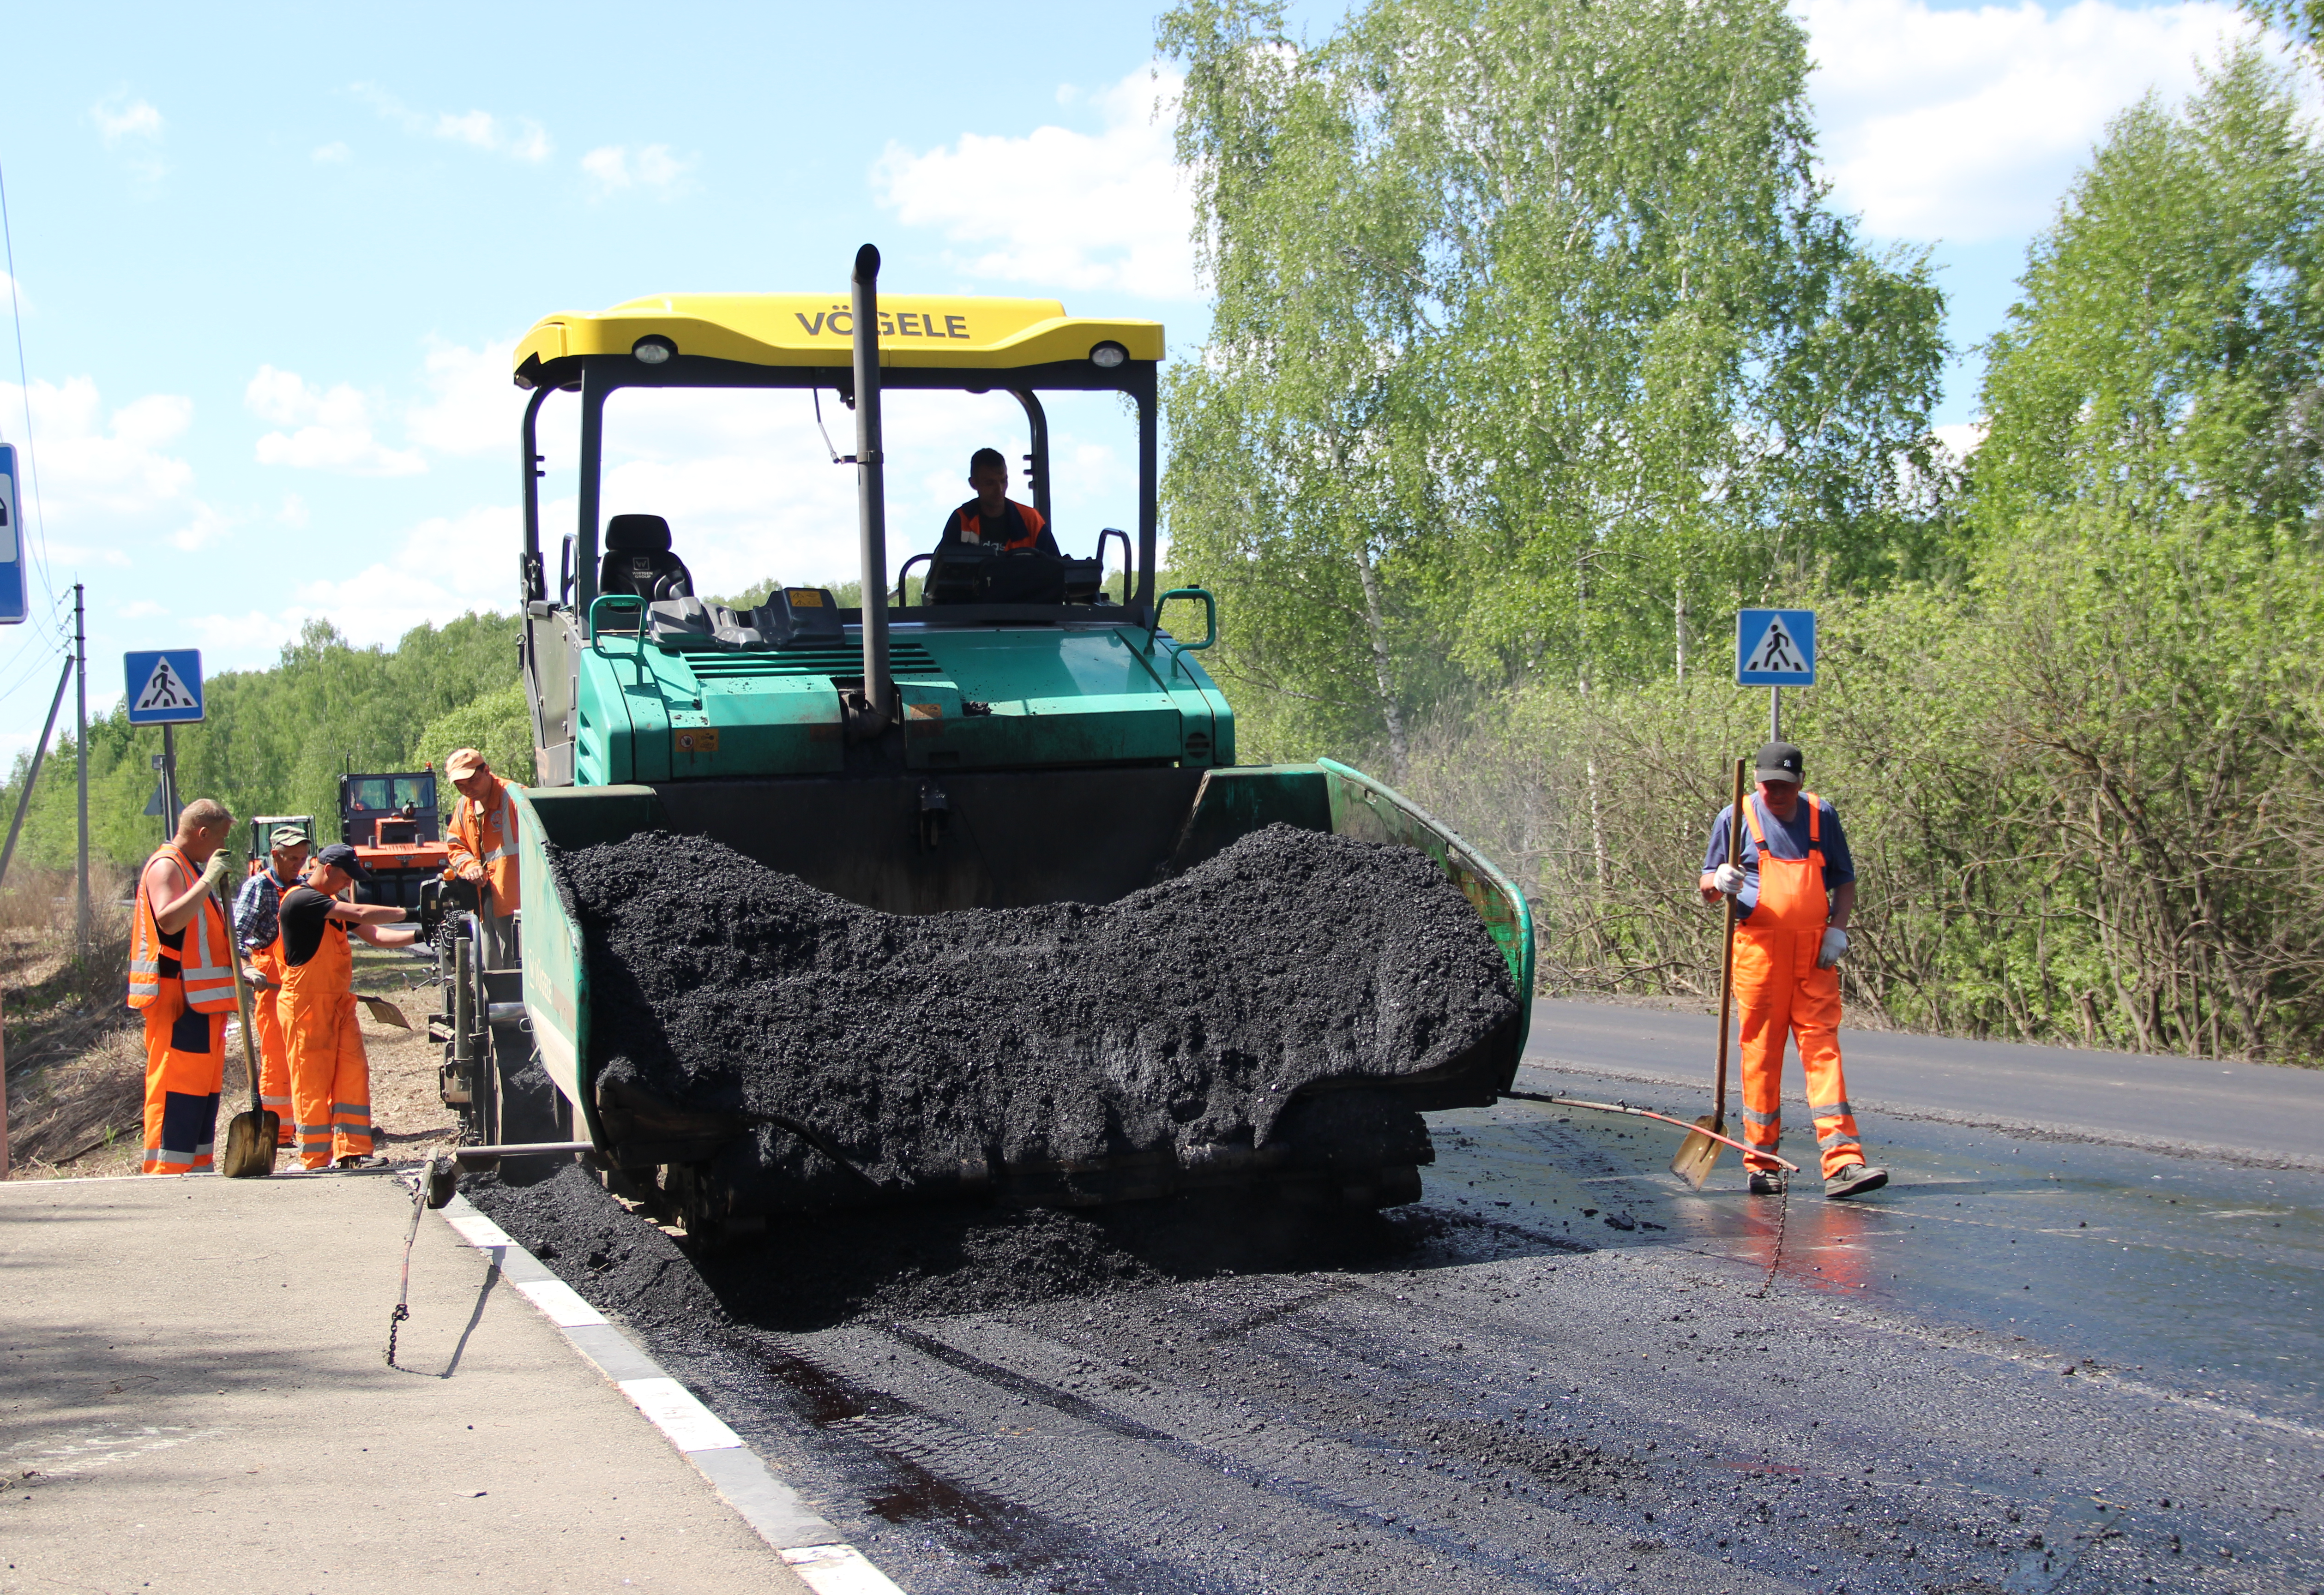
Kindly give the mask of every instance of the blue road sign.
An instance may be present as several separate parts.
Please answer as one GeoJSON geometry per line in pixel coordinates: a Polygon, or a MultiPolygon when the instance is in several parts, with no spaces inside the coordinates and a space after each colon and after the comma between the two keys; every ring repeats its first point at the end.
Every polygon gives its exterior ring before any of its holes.
{"type": "Polygon", "coordinates": [[[23,558],[24,545],[21,533],[20,507],[23,499],[19,490],[19,458],[14,445],[0,444],[0,624],[17,624],[26,620],[28,610],[23,558]]]}
{"type": "Polygon", "coordinates": [[[179,650],[128,652],[124,657],[130,723],[134,725],[196,722],[205,719],[199,650],[179,650]]]}
{"type": "Polygon", "coordinates": [[[1813,610],[1743,610],[1737,614],[1737,685],[1803,686],[1814,683],[1815,615],[1813,610]]]}

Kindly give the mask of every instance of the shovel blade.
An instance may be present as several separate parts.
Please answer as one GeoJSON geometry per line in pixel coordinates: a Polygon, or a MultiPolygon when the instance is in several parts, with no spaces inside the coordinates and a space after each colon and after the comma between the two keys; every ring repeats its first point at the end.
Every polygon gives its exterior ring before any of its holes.
{"type": "Polygon", "coordinates": [[[358,998],[375,1022],[407,1030],[412,1028],[398,1005],[381,998],[363,995],[358,998]]]}
{"type": "Polygon", "coordinates": [[[1672,1162],[1670,1170],[1699,1191],[1710,1176],[1723,1147],[1721,1142],[1702,1132],[1723,1133],[1723,1126],[1716,1115],[1707,1115],[1696,1120],[1694,1130],[1688,1134],[1672,1162]]]}
{"type": "Polygon", "coordinates": [[[221,1172],[226,1178],[243,1178],[272,1175],[280,1135],[280,1115],[272,1111],[246,1110],[230,1120],[221,1172]]]}

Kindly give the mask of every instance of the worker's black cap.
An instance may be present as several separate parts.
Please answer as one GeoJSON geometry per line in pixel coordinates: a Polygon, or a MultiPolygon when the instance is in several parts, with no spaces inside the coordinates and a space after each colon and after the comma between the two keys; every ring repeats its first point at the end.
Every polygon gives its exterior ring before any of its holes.
{"type": "Polygon", "coordinates": [[[341,870],[357,882],[369,882],[372,878],[371,871],[362,863],[354,847],[344,843],[327,845],[315,855],[316,861],[325,866],[341,870]]]}
{"type": "Polygon", "coordinates": [[[1803,755],[1796,745],[1779,741],[1767,743],[1759,751],[1756,762],[1755,779],[1764,782],[1783,782],[1797,784],[1803,783],[1803,755]]]}

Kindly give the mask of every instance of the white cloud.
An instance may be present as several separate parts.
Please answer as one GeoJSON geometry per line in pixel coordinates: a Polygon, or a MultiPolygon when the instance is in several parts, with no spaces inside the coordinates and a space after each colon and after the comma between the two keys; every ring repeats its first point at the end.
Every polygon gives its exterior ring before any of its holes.
{"type": "Polygon", "coordinates": [[[92,105],[89,115],[108,148],[121,144],[125,140],[157,140],[163,130],[163,117],[152,105],[142,98],[132,100],[124,95],[115,95],[92,105]]]}
{"type": "Polygon", "coordinates": [[[319,165],[344,164],[352,160],[351,148],[344,142],[335,141],[314,149],[311,154],[311,160],[319,165]]]}
{"type": "Polygon", "coordinates": [[[418,451],[391,449],[374,437],[367,399],[346,383],[323,391],[309,385],[300,375],[263,365],[245,390],[245,405],[256,417],[281,428],[260,436],[254,452],[259,463],[342,472],[361,475],[401,475],[425,472],[426,461],[418,451]]]}
{"type": "Polygon", "coordinates": [[[2085,162],[2110,119],[2152,88],[2174,100],[2196,84],[2198,61],[2215,59],[2221,41],[2247,31],[2247,23],[2233,5],[2205,0],[2140,7],[2086,0],[2052,11],[2032,0],[1967,9],[1937,9],[1923,0],[1803,0],[1800,9],[1819,68],[1812,82],[1823,160],[1841,208],[1859,212],[1873,234],[1966,243],[2019,237],[2045,225],[2075,171],[2085,162]]]}
{"type": "Polygon", "coordinates": [[[406,434],[414,444],[447,454],[468,455],[513,450],[524,396],[512,382],[513,341],[472,349],[431,339],[425,359],[426,379],[433,399],[412,407],[406,415],[406,434]]]}
{"type": "Polygon", "coordinates": [[[284,496],[276,518],[282,524],[296,529],[302,529],[309,524],[310,515],[307,503],[301,495],[291,493],[284,496]]]}
{"type": "Polygon", "coordinates": [[[541,124],[529,117],[504,117],[479,109],[462,113],[421,111],[374,85],[358,83],[349,90],[373,106],[382,116],[411,133],[467,145],[472,148],[535,164],[544,161],[553,153],[554,145],[541,124]]]}
{"type": "Polygon", "coordinates": [[[948,240],[969,248],[954,264],[975,277],[1074,289],[1108,289],[1155,298],[1193,298],[1200,296],[1192,255],[1190,197],[1174,163],[1173,132],[1179,79],[1174,73],[1141,70],[1088,99],[1102,113],[1103,129],[1096,134],[1048,125],[1021,138],[965,134],[954,144],[918,152],[891,143],[875,166],[872,179],[881,201],[908,225],[937,227],[948,240]]]}
{"type": "Polygon", "coordinates": [[[135,619],[160,617],[170,612],[164,606],[153,601],[141,599],[134,600],[120,607],[116,612],[119,618],[125,619],[135,619]]]}
{"type": "Polygon", "coordinates": [[[1979,419],[1975,421],[1940,426],[1932,428],[1934,435],[1955,462],[1965,462],[1984,442],[1987,429],[1987,420],[1979,419]]]}
{"type": "MultiPolygon", "coordinates": [[[[76,376],[60,386],[36,380],[30,390],[36,478],[42,517],[54,536],[73,537],[181,512],[192,503],[193,466],[166,448],[182,435],[192,419],[193,402],[181,395],[148,394],[107,413],[93,379],[76,376]]],[[[0,413],[23,415],[25,394],[14,384],[0,384],[0,413]]]]}
{"type": "Polygon", "coordinates": [[[632,151],[625,146],[605,146],[591,151],[581,159],[579,166],[590,182],[595,198],[635,188],[653,190],[666,198],[684,190],[683,180],[696,164],[696,157],[676,158],[667,144],[650,144],[632,151]]]}

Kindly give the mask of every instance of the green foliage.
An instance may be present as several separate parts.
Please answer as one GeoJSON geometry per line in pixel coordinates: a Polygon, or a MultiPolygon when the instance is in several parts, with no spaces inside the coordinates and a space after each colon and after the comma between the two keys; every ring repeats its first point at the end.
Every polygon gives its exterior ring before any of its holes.
{"type": "MultiPolygon", "coordinates": [[[[261,813],[314,813],[321,825],[337,813],[337,777],[345,771],[403,769],[429,728],[488,696],[504,705],[518,679],[516,619],[471,613],[439,628],[424,625],[407,633],[394,649],[354,646],[326,622],[310,622],[271,670],[226,673],[205,682],[207,720],[175,732],[180,795],[217,797],[240,819],[261,813]]],[[[129,727],[123,708],[88,727],[92,857],[115,865],[134,865],[161,839],[162,821],[142,813],[157,784],[150,757],[161,750],[161,730],[129,727]]],[[[45,763],[26,822],[19,856],[30,864],[62,867],[73,862],[76,842],[74,751],[65,736],[45,763]]],[[[12,814],[30,756],[23,755],[1,799],[12,814]]],[[[478,725],[505,725],[486,716],[478,725]]]]}
{"type": "Polygon", "coordinates": [[[2153,521],[2196,506],[2216,521],[2298,526],[2317,503],[2324,307],[2318,302],[2319,252],[2324,252],[2324,160],[2286,82],[2249,44],[2232,54],[2178,116],[2152,96],[2123,115],[2065,199],[2054,227],[2036,243],[2006,329],[1993,341],[1983,395],[1991,429],[1973,462],[1972,521],[1984,536],[2002,536],[2024,518],[2069,504],[2093,504],[2153,521]]]}
{"type": "MultiPolygon", "coordinates": [[[[1974,460],[1957,579],[1852,588],[1833,573],[1804,593],[1821,610],[1819,684],[1787,701],[1786,730],[1808,749],[1810,784],[1841,805],[1862,888],[1846,980],[1852,1003],[1895,1023],[1964,1034],[2324,1062],[2324,553],[2316,545],[2319,155],[2282,82],[2247,49],[2233,54],[2178,115],[2148,101],[2121,117],[2030,258],[2023,298],[1990,353],[1990,436],[1974,460]]],[[[1701,990],[1716,964],[1715,921],[1690,901],[1722,768],[1757,740],[1756,694],[1665,680],[1585,693],[1558,682],[1535,683],[1423,738],[1414,789],[1526,871],[1544,897],[1545,969],[1567,986],[1701,990]]]]}
{"type": "Polygon", "coordinates": [[[427,765],[440,770],[447,754],[460,747],[472,747],[482,753],[495,774],[521,786],[534,780],[534,744],[530,710],[521,681],[484,695],[433,720],[420,734],[404,760],[404,768],[427,765]]]}
{"type": "Polygon", "coordinates": [[[1159,45],[1187,70],[1178,144],[1201,200],[1203,259],[1219,291],[1211,346],[1171,376],[1172,458],[1165,490],[1175,560],[1221,592],[1231,631],[1214,656],[1259,743],[1291,751],[1374,742],[1400,765],[1409,716],[1445,694],[1545,679],[1609,682],[1655,675],[1686,646],[1687,618],[1791,589],[1826,566],[1849,582],[1883,577],[1920,559],[1929,517],[1900,487],[1904,462],[1927,469],[1927,414],[1943,357],[1940,301],[1922,259],[1876,259],[1825,206],[1811,154],[1804,38],[1774,0],[1373,0],[1321,46],[1295,45],[1277,8],[1248,0],[1190,0],[1162,19],[1159,45]]]}

